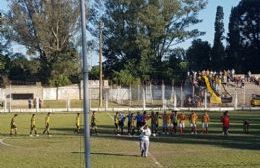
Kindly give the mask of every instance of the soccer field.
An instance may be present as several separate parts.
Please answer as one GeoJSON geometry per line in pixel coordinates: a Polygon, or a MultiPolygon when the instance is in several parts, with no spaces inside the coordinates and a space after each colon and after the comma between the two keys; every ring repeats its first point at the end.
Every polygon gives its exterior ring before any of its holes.
{"type": "MultiPolygon", "coordinates": [[[[223,114],[220,112],[210,112],[211,121],[208,135],[199,134],[197,135],[189,135],[190,128],[185,128],[185,135],[181,136],[177,135],[163,135],[155,137],[151,137],[150,154],[147,158],[141,158],[139,153],[138,138],[125,136],[113,136],[113,130],[114,128],[112,119],[113,113],[97,113],[97,122],[99,134],[91,138],[91,155],[92,167],[100,167],[109,168],[116,167],[120,168],[129,167],[129,168],[172,167],[260,167],[260,111],[240,112],[230,112],[231,122],[230,135],[227,137],[222,136],[221,125],[218,118],[223,114]],[[250,120],[250,134],[247,135],[242,133],[242,123],[244,119],[250,120]]],[[[0,168],[79,168],[84,167],[84,156],[83,152],[84,146],[82,135],[75,135],[73,133],[76,114],[68,113],[59,113],[51,115],[51,137],[42,134],[44,126],[44,119],[46,114],[42,113],[36,114],[36,121],[37,129],[40,134],[40,137],[29,137],[29,131],[31,114],[27,113],[19,113],[16,119],[18,130],[18,136],[9,137],[9,129],[10,121],[13,115],[9,113],[2,113],[0,116],[0,131],[1,135],[0,154],[0,168]]],[[[200,121],[198,126],[201,127],[200,121]]]]}

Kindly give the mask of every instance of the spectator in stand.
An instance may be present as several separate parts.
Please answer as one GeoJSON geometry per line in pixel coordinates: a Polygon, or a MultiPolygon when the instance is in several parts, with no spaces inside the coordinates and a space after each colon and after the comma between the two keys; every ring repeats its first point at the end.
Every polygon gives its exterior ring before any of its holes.
{"type": "Polygon", "coordinates": [[[248,75],[247,80],[248,82],[252,81],[250,80],[251,76],[251,71],[248,71],[248,75]]]}
{"type": "Polygon", "coordinates": [[[43,99],[39,98],[39,108],[42,108],[42,100],[43,99]]]}
{"type": "Polygon", "coordinates": [[[31,109],[32,107],[32,101],[31,97],[28,101],[28,108],[31,109]]]}
{"type": "Polygon", "coordinates": [[[33,101],[33,108],[36,108],[36,98],[34,98],[33,101]]]}

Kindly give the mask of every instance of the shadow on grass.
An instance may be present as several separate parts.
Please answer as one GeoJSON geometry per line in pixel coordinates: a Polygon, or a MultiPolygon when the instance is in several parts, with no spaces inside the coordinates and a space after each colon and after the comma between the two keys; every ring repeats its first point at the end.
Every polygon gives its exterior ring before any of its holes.
{"type": "MultiPolygon", "coordinates": [[[[108,153],[102,152],[91,152],[91,155],[95,155],[108,156],[125,156],[130,157],[128,156],[133,157],[141,157],[139,155],[133,154],[118,153],[110,153],[106,152],[108,153]]],[[[77,154],[84,154],[84,152],[72,152],[70,153],[77,154]]]]}
{"type": "MultiPolygon", "coordinates": [[[[251,126],[255,128],[248,134],[242,134],[242,126],[236,125],[232,125],[230,132],[230,136],[223,136],[221,133],[221,124],[212,125],[212,127],[209,131],[209,134],[205,135],[204,134],[192,135],[189,134],[190,128],[185,128],[185,134],[181,136],[177,133],[176,135],[160,135],[156,137],[150,137],[151,142],[158,143],[156,142],[165,143],[183,144],[206,145],[219,146],[227,148],[241,149],[254,150],[260,150],[260,130],[258,125],[251,126]]],[[[98,135],[94,135],[93,137],[98,138],[108,138],[117,140],[138,141],[138,135],[131,137],[126,134],[127,130],[125,126],[124,132],[125,131],[123,135],[119,136],[115,136],[114,125],[98,125],[97,132],[98,130],[98,135]]],[[[52,128],[51,130],[55,131],[55,134],[62,135],[73,135],[74,128],[52,128]]],[[[85,129],[80,129],[81,135],[82,135],[85,129]]],[[[109,154],[108,152],[104,154],[109,154]]]]}

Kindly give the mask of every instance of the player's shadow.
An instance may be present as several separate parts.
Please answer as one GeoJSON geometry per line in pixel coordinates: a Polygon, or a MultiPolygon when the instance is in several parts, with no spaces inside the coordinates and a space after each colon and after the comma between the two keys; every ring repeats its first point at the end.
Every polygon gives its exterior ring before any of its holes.
{"type": "MultiPolygon", "coordinates": [[[[132,154],[120,153],[115,153],[101,152],[91,152],[91,155],[95,155],[108,156],[121,156],[125,157],[123,156],[132,157],[140,157],[140,156],[136,154],[132,154]]],[[[74,154],[84,154],[84,152],[71,152],[74,154]]]]}
{"type": "Polygon", "coordinates": [[[224,147],[240,149],[253,150],[260,150],[260,138],[259,136],[235,135],[226,136],[220,135],[193,135],[195,136],[191,135],[186,134],[186,135],[167,138],[151,138],[152,143],[153,142],[171,143],[182,144],[186,144],[205,145],[209,145],[220,146],[224,147]]]}
{"type": "Polygon", "coordinates": [[[112,153],[98,152],[93,152],[90,154],[95,155],[101,155],[106,156],[104,155],[113,156],[125,156],[130,157],[128,156],[133,157],[139,157],[139,155],[133,154],[119,153],[112,153]]]}

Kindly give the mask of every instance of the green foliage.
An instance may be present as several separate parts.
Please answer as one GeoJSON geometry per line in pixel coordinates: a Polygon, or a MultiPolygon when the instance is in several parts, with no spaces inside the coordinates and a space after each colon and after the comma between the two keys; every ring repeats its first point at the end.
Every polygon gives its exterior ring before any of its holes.
{"type": "Polygon", "coordinates": [[[10,71],[8,75],[10,80],[30,82],[34,81],[32,82],[38,81],[38,72],[40,67],[40,63],[39,61],[35,59],[29,60],[25,58],[25,56],[19,54],[15,54],[12,58],[10,64],[9,71],[10,71]]]}
{"type": "Polygon", "coordinates": [[[69,76],[66,76],[62,74],[58,75],[56,75],[52,76],[52,77],[49,81],[49,85],[54,87],[58,87],[65,86],[71,84],[71,82],[68,77],[69,76]]]}
{"type": "MultiPolygon", "coordinates": [[[[104,29],[104,55],[106,58],[105,66],[106,68],[105,75],[111,77],[113,71],[119,72],[126,69],[128,70],[130,74],[142,80],[161,80],[161,75],[157,74],[167,71],[167,67],[160,66],[163,64],[162,59],[166,56],[171,54],[171,51],[174,45],[187,39],[202,35],[203,33],[195,29],[189,27],[202,21],[197,18],[198,12],[206,6],[207,0],[201,0],[194,1],[186,0],[166,0],[162,1],[158,0],[150,0],[146,1],[134,0],[127,0],[123,1],[119,0],[105,0],[105,12],[102,18],[105,26],[104,29]],[[135,68],[128,69],[129,64],[135,68]]],[[[92,26],[97,24],[99,20],[98,15],[92,17],[92,26]]],[[[89,28],[92,33],[97,36],[95,29],[90,26],[89,28]]]]}
{"type": "MultiPolygon", "coordinates": [[[[72,82],[77,83],[79,83],[80,79],[80,58],[76,50],[74,49],[68,49],[70,50],[65,50],[61,52],[57,52],[52,56],[53,60],[49,63],[50,68],[49,68],[51,72],[50,73],[50,80],[53,81],[58,81],[57,83],[61,86],[65,86],[63,85],[67,83],[68,84],[72,82]],[[71,81],[73,76],[78,76],[78,78],[73,78],[74,80],[75,81],[71,81]],[[63,82],[58,82],[61,81],[63,82]],[[67,81],[68,79],[68,83],[67,81]]],[[[50,82],[48,83],[53,84],[53,82],[50,82]]]]}
{"type": "MultiPolygon", "coordinates": [[[[8,39],[9,39],[23,45],[28,49],[27,53],[34,55],[39,55],[39,59],[41,64],[39,74],[43,83],[47,83],[54,73],[62,71],[72,71],[76,68],[68,69],[72,67],[78,66],[77,63],[74,65],[70,65],[76,62],[68,60],[62,65],[58,67],[58,64],[61,63],[60,58],[55,58],[57,55],[57,53],[63,53],[73,48],[72,41],[73,41],[72,36],[75,35],[79,27],[77,23],[79,16],[79,2],[76,0],[50,1],[36,1],[26,0],[22,1],[18,0],[14,0],[9,2],[10,10],[7,17],[8,22],[7,22],[9,30],[8,39]],[[65,64],[70,67],[61,69],[61,67],[67,67],[63,65],[65,64]],[[53,68],[53,64],[57,69],[53,68]]],[[[69,72],[65,72],[62,74],[72,74],[69,72]]]]}
{"type": "Polygon", "coordinates": [[[120,72],[118,72],[114,71],[113,74],[114,72],[113,77],[113,79],[112,79],[114,83],[116,83],[122,86],[130,86],[132,84],[136,84],[134,85],[140,84],[140,80],[132,75],[129,70],[125,69],[126,70],[120,70],[120,72]]]}
{"type": "Polygon", "coordinates": [[[259,38],[260,30],[260,4],[258,0],[241,0],[239,4],[231,10],[230,20],[229,24],[228,43],[227,49],[228,57],[228,63],[232,66],[237,67],[239,72],[246,72],[250,70],[251,72],[258,73],[260,72],[259,68],[260,56],[259,58],[260,48],[260,36],[259,38]]]}
{"type": "Polygon", "coordinates": [[[98,80],[99,79],[99,75],[100,71],[99,70],[99,66],[93,66],[91,70],[89,72],[89,79],[94,80],[98,80]]]}
{"type": "Polygon", "coordinates": [[[194,71],[198,71],[208,69],[210,69],[212,64],[211,61],[211,48],[210,44],[206,41],[202,41],[201,39],[197,39],[192,41],[192,45],[188,48],[187,53],[187,57],[189,64],[189,69],[194,71]]]}
{"type": "Polygon", "coordinates": [[[225,64],[224,65],[225,55],[225,49],[223,45],[222,41],[224,38],[223,34],[224,32],[224,25],[223,21],[224,17],[223,8],[222,6],[217,6],[217,9],[215,21],[215,32],[214,41],[212,49],[212,54],[211,56],[212,60],[211,68],[213,68],[215,70],[220,70],[224,68],[225,64]]]}

